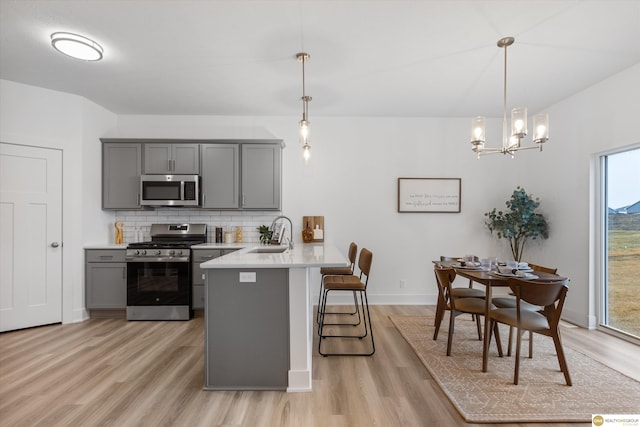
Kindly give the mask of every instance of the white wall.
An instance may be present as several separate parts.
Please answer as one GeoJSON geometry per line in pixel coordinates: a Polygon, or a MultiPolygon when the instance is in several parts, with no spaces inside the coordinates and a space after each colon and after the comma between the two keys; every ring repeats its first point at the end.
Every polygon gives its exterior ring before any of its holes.
{"type": "Polygon", "coordinates": [[[91,204],[93,188],[85,185],[92,180],[85,177],[85,169],[100,174],[100,163],[95,154],[100,148],[97,138],[107,129],[115,124],[115,115],[84,99],[77,96],[16,83],[0,79],[0,138],[2,142],[58,149],[62,150],[63,166],[63,262],[63,277],[62,320],[66,323],[82,320],[86,314],[84,308],[84,280],[83,245],[86,240],[85,234],[92,235],[111,214],[101,212],[100,205],[91,204]],[[85,158],[86,153],[93,153],[89,160],[94,159],[96,163],[87,164],[85,158]]]}
{"type": "MultiPolygon", "coordinates": [[[[476,160],[469,145],[469,118],[349,118],[311,117],[313,154],[310,165],[303,165],[297,139],[297,117],[191,117],[117,116],[117,125],[157,131],[159,126],[211,128],[211,138],[276,136],[287,143],[283,157],[283,212],[294,220],[296,238],[299,242],[303,215],[325,215],[325,239],[346,251],[350,240],[372,250],[374,255],[369,298],[374,303],[433,303],[436,291],[431,262],[442,254],[457,255],[468,253],[509,257],[508,244],[491,237],[483,224],[485,211],[502,206],[518,184],[542,201],[542,211],[552,223],[550,240],[535,243],[526,250],[525,259],[544,265],[553,265],[572,280],[566,313],[569,320],[587,326],[595,313],[588,297],[592,280],[589,273],[590,175],[593,153],[639,141],[635,123],[640,111],[640,68],[639,64],[550,108],[551,138],[542,153],[532,151],[519,153],[515,159],[502,156],[491,156],[476,160]],[[397,177],[462,177],[462,212],[458,214],[396,213],[397,177]],[[399,288],[400,279],[406,282],[406,288],[399,288]]],[[[73,258],[67,261],[67,242],[65,238],[65,269],[71,276],[75,305],[83,291],[81,248],[82,243],[109,241],[114,215],[100,210],[100,158],[98,137],[106,135],[106,128],[114,123],[112,114],[77,97],[8,82],[0,82],[2,113],[0,136],[10,133],[24,140],[37,141],[69,150],[69,156],[87,166],[68,165],[65,157],[65,237],[72,238],[73,258]],[[68,195],[77,193],[77,185],[66,184],[78,177],[83,178],[82,201],[68,195]]],[[[501,137],[501,120],[491,120],[487,137],[498,145],[501,137]]]]}

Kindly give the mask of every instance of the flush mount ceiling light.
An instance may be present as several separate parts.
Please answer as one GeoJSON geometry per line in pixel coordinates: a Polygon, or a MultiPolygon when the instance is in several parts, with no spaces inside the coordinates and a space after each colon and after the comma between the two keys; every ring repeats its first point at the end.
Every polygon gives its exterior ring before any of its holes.
{"type": "Polygon", "coordinates": [[[310,123],[308,119],[308,102],[312,100],[311,96],[306,96],[305,85],[305,62],[310,59],[310,55],[306,53],[296,53],[296,59],[302,63],[302,90],[303,112],[302,119],[299,123],[300,128],[299,133],[300,142],[302,146],[305,163],[308,163],[310,156],[310,131],[309,127],[310,123]]]}
{"type": "Polygon", "coordinates": [[[56,32],[51,35],[51,43],[54,48],[64,54],[79,59],[90,61],[96,61],[102,59],[103,55],[103,48],[96,42],[83,36],[77,34],[65,32],[56,32]]]}
{"type": "Polygon", "coordinates": [[[485,147],[485,117],[479,116],[472,119],[471,138],[472,150],[476,152],[478,159],[481,155],[501,153],[504,154],[509,154],[513,157],[515,152],[519,150],[532,149],[538,148],[542,151],[543,144],[549,139],[548,124],[548,115],[545,113],[534,115],[534,128],[533,143],[536,145],[521,146],[521,141],[523,137],[527,135],[527,109],[523,107],[514,108],[511,113],[511,136],[507,137],[507,47],[513,44],[515,40],[513,37],[505,37],[497,41],[497,46],[504,49],[504,84],[503,107],[503,139],[501,148],[491,148],[485,147]]]}

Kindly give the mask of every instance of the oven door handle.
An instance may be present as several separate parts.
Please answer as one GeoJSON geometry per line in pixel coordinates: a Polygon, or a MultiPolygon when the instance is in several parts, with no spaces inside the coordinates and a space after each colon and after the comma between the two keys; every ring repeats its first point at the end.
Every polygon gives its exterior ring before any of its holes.
{"type": "Polygon", "coordinates": [[[136,262],[141,263],[139,262],[152,263],[172,263],[189,262],[189,257],[188,256],[184,257],[156,257],[158,258],[150,257],[126,257],[125,260],[127,262],[136,262]]]}

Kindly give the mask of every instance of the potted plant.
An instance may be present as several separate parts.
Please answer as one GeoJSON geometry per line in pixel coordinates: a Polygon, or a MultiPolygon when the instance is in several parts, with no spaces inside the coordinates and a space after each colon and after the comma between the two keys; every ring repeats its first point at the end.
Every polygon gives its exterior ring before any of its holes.
{"type": "Polygon", "coordinates": [[[504,238],[508,240],[514,260],[520,262],[526,244],[529,239],[548,238],[548,223],[543,215],[535,212],[536,208],[540,205],[539,199],[534,199],[522,188],[518,186],[514,191],[510,200],[506,201],[507,211],[497,211],[495,207],[492,211],[483,214],[489,219],[485,223],[493,235],[494,231],[499,239],[504,238]]]}
{"type": "Polygon", "coordinates": [[[260,243],[265,245],[268,244],[271,239],[272,235],[272,230],[266,225],[262,225],[257,228],[258,232],[259,230],[260,238],[260,243]]]}

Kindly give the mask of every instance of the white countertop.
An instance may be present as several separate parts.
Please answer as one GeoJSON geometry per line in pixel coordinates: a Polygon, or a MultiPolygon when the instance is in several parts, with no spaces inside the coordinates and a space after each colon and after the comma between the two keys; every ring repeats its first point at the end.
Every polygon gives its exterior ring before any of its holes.
{"type": "Polygon", "coordinates": [[[292,249],[288,249],[282,253],[251,253],[252,249],[263,247],[259,245],[253,245],[218,258],[213,259],[201,264],[201,268],[206,269],[245,268],[288,268],[311,267],[340,267],[349,265],[349,261],[334,245],[321,243],[299,243],[292,249]]]}
{"type": "Polygon", "coordinates": [[[191,246],[191,249],[217,249],[226,250],[224,249],[237,250],[256,246],[258,243],[220,243],[208,242],[210,243],[205,243],[191,246]]]}
{"type": "Polygon", "coordinates": [[[110,243],[91,243],[83,245],[84,249],[120,249],[125,250],[127,247],[127,243],[120,244],[110,243]]]}

